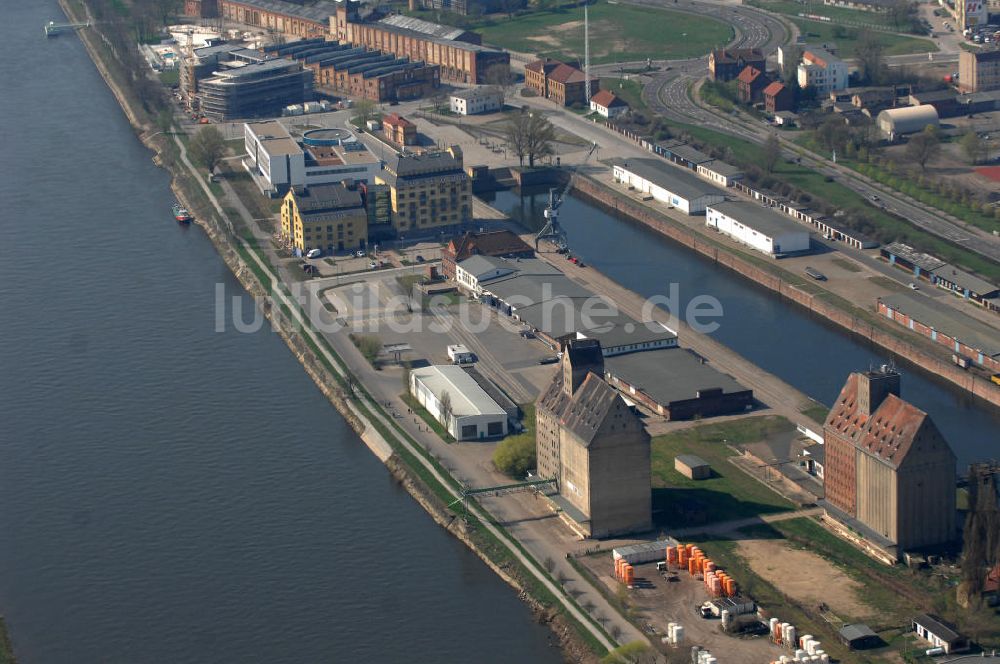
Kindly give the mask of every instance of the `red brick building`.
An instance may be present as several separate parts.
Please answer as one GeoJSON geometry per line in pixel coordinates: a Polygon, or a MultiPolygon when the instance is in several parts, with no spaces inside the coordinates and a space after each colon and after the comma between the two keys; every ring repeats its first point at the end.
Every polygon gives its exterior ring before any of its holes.
{"type": "Polygon", "coordinates": [[[739,99],[744,103],[749,104],[753,104],[761,101],[764,89],[769,85],[770,81],[762,69],[751,66],[747,66],[742,70],[737,79],[737,89],[739,99]]]}
{"type": "Polygon", "coordinates": [[[218,4],[217,0],[185,0],[184,5],[184,15],[189,17],[198,18],[214,18],[218,16],[218,4]]]}
{"type": "Polygon", "coordinates": [[[772,114],[783,111],[793,111],[795,105],[794,94],[789,87],[778,81],[774,81],[764,88],[763,93],[763,97],[766,111],[772,114]]]}
{"type": "MultiPolygon", "coordinates": [[[[579,105],[589,109],[589,100],[586,93],[586,74],[576,67],[547,57],[525,65],[525,85],[536,92],[540,96],[554,101],[562,106],[579,105]]],[[[600,90],[599,78],[591,77],[590,91],[592,96],[600,90]]]]}
{"type": "Polygon", "coordinates": [[[417,129],[415,124],[404,117],[395,113],[384,116],[382,121],[384,137],[390,142],[400,146],[409,145],[415,145],[417,141],[417,129]]]}
{"type": "Polygon", "coordinates": [[[218,0],[220,12],[223,18],[230,21],[274,31],[287,36],[300,37],[304,39],[323,37],[328,33],[330,16],[336,11],[337,3],[324,0],[308,6],[277,0],[218,0]]]}
{"type": "Polygon", "coordinates": [[[825,451],[824,486],[828,514],[864,536],[865,541],[896,557],[907,551],[940,545],[952,541],[956,535],[956,458],[950,447],[927,414],[900,398],[900,374],[891,368],[884,367],[879,370],[851,373],[825,422],[823,430],[825,451]]]}
{"type": "Polygon", "coordinates": [[[746,66],[752,66],[762,71],[766,71],[766,59],[761,49],[750,48],[746,49],[724,49],[712,51],[709,58],[709,70],[711,81],[728,81],[736,79],[746,66]]]}
{"type": "Polygon", "coordinates": [[[495,257],[530,258],[534,256],[534,252],[531,246],[526,243],[516,234],[507,230],[500,230],[476,234],[470,233],[452,239],[442,251],[442,272],[446,278],[454,279],[456,275],[456,264],[474,255],[479,255],[495,257]]]}
{"type": "Polygon", "coordinates": [[[487,72],[494,67],[509,67],[510,61],[509,53],[480,44],[481,36],[476,33],[403,15],[381,16],[375,14],[363,17],[360,3],[353,0],[343,0],[329,19],[329,32],[334,39],[357,46],[363,46],[399,57],[440,66],[440,79],[469,84],[481,84],[486,82],[487,72]]]}

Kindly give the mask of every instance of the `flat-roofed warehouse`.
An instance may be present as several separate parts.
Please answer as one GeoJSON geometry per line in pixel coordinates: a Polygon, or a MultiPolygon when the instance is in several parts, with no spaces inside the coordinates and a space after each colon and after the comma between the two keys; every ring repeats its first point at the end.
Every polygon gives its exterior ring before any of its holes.
{"type": "Polygon", "coordinates": [[[669,420],[679,420],[744,412],[753,406],[753,392],[704,362],[692,352],[681,348],[674,348],[613,356],[606,359],[605,368],[608,383],[623,393],[625,397],[638,403],[669,420]]]}
{"type": "Polygon", "coordinates": [[[612,162],[615,181],[633,188],[642,193],[651,195],[655,200],[678,209],[689,215],[703,214],[708,206],[725,200],[725,192],[689,171],[657,159],[633,158],[628,160],[616,159],[612,162]]]}
{"type": "Polygon", "coordinates": [[[499,439],[507,434],[508,414],[462,367],[450,365],[433,365],[410,370],[409,391],[420,404],[448,430],[449,434],[457,440],[499,439]]]}
{"type": "Polygon", "coordinates": [[[955,310],[944,310],[932,297],[904,292],[881,297],[875,302],[878,313],[944,346],[951,351],[968,357],[977,364],[992,372],[1000,372],[1000,330],[955,310]]]}
{"type": "Polygon", "coordinates": [[[706,225],[760,252],[773,257],[799,252],[808,251],[810,247],[809,231],[803,226],[771,208],[754,203],[742,201],[729,201],[710,205],[706,212],[706,225]]]}

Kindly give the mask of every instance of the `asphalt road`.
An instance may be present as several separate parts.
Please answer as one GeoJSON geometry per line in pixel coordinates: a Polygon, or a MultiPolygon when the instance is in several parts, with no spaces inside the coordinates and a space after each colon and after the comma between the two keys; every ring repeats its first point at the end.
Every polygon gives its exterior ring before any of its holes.
{"type": "MultiPolygon", "coordinates": [[[[831,177],[879,207],[911,223],[918,228],[1000,263],[1000,238],[962,222],[943,219],[940,212],[927,209],[915,201],[841,166],[803,154],[802,149],[779,136],[784,147],[783,157],[801,160],[802,164],[824,175],[831,177]]],[[[772,131],[769,126],[698,105],[690,95],[690,87],[704,76],[707,66],[707,57],[661,64],[661,74],[655,74],[643,90],[643,98],[654,112],[679,122],[705,127],[756,143],[763,143],[772,131]]],[[[686,6],[682,3],[678,9],[696,11],[731,21],[739,29],[735,45],[760,48],[768,53],[787,40],[790,35],[785,25],[776,18],[755,10],[704,4],[686,6]]],[[[917,56],[900,56],[896,63],[905,64],[926,61],[927,55],[917,56]]],[[[663,0],[638,0],[637,4],[673,5],[663,0]]],[[[953,54],[940,54],[933,57],[949,60],[957,56],[953,54]]]]}

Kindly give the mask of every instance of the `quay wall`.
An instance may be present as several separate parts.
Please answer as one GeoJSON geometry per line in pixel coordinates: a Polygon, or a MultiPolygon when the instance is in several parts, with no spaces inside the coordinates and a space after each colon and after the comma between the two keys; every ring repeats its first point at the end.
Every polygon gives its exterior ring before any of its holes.
{"type": "Polygon", "coordinates": [[[609,187],[581,174],[574,183],[574,191],[622,214],[695,251],[715,262],[777,293],[784,298],[875,344],[897,357],[903,358],[917,366],[952,383],[973,395],[1000,408],[1000,388],[987,378],[964,370],[950,362],[934,355],[886,330],[786,281],[779,276],[756,265],[737,254],[704,239],[697,234],[670,221],[655,211],[624,197],[609,187]]]}

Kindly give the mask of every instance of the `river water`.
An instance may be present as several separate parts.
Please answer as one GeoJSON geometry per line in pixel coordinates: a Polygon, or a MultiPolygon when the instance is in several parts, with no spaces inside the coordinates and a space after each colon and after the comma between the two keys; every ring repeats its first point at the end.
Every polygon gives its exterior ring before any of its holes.
{"type": "Polygon", "coordinates": [[[54,0],[5,4],[0,75],[0,230],[0,613],[6,615],[17,654],[25,664],[204,662],[558,662],[547,628],[538,625],[513,592],[464,546],[440,529],[391,478],[310,381],[278,336],[268,331],[252,334],[214,333],[215,283],[235,295],[241,291],[200,230],[173,223],[167,174],[151,163],[75,35],[44,39],[42,22],[63,17],[54,0]]]}
{"type": "MultiPolygon", "coordinates": [[[[671,282],[679,285],[679,301],[684,308],[693,297],[710,293],[721,302],[724,314],[712,336],[767,371],[829,407],[836,398],[849,372],[888,361],[885,352],[802,310],[774,294],[637,223],[569,195],[561,208],[560,221],[567,234],[571,250],[588,264],[629,289],[647,297],[668,294],[671,282]]],[[[902,397],[929,413],[956,453],[960,473],[969,462],[1000,457],[1000,411],[956,388],[905,363],[899,367],[903,374],[902,397]]],[[[548,190],[498,191],[492,204],[529,228],[537,228],[548,199],[548,190]]]]}

